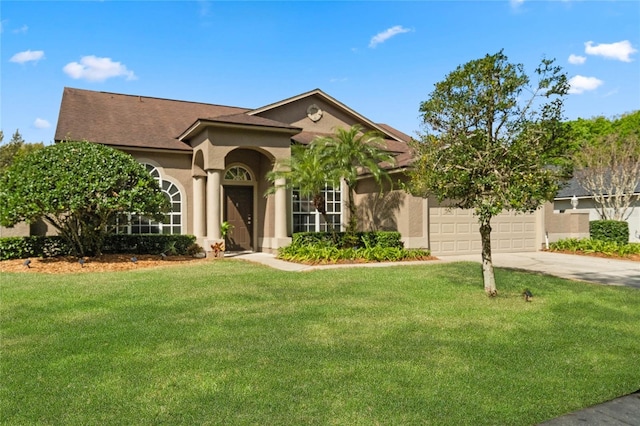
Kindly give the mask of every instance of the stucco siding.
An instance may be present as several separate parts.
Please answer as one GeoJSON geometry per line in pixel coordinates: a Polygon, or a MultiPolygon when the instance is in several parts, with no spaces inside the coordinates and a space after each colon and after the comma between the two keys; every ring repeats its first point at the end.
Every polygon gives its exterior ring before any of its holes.
{"type": "MultiPolygon", "coordinates": [[[[359,181],[356,193],[356,203],[358,208],[359,228],[365,231],[374,231],[379,230],[400,232],[406,248],[428,248],[428,212],[427,208],[428,200],[419,197],[415,197],[398,188],[391,189],[388,182],[384,182],[384,191],[380,191],[379,185],[370,177],[359,181]]],[[[393,180],[397,182],[398,176],[394,176],[393,180]]]]}
{"type": "Polygon", "coordinates": [[[30,224],[26,222],[21,222],[11,227],[0,226],[0,238],[9,237],[22,237],[30,235],[30,224]]]}
{"type": "MultiPolygon", "coordinates": [[[[576,209],[574,210],[569,200],[558,200],[554,201],[553,206],[554,212],[563,213],[561,212],[587,213],[589,221],[600,220],[601,218],[592,199],[586,198],[581,198],[576,209]]],[[[627,211],[628,216],[626,220],[629,225],[629,242],[640,242],[640,201],[637,201],[632,204],[634,210],[627,211]]],[[[587,235],[588,237],[588,227],[587,229],[587,235]]]]}
{"type": "Polygon", "coordinates": [[[304,99],[297,100],[270,110],[260,113],[260,116],[274,120],[289,123],[293,126],[302,128],[308,132],[322,133],[329,134],[334,132],[337,127],[349,127],[355,124],[363,124],[353,116],[347,113],[341,108],[336,107],[319,96],[315,95],[304,99]],[[314,103],[322,110],[322,116],[319,120],[314,122],[307,115],[307,108],[314,103]]]}

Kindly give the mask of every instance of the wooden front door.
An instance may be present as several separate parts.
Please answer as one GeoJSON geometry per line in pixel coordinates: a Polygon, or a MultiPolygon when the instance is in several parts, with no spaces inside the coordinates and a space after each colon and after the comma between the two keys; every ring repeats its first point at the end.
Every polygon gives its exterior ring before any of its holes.
{"type": "Polygon", "coordinates": [[[236,251],[253,250],[253,187],[241,186],[224,186],[225,204],[224,218],[232,227],[226,238],[226,249],[232,251],[236,251]]]}

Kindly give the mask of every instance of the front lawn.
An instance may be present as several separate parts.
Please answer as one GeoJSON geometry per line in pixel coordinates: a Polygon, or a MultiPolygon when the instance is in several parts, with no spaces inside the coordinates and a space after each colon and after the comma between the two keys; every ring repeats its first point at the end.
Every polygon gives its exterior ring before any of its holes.
{"type": "Polygon", "coordinates": [[[379,424],[530,425],[640,389],[640,290],[572,282],[540,275],[496,269],[499,297],[487,298],[482,287],[480,265],[471,263],[399,266],[386,268],[353,268],[296,273],[283,272],[240,261],[226,259],[189,266],[121,272],[50,275],[27,273],[0,274],[1,359],[0,418],[3,424],[131,425],[136,424],[254,424],[258,425],[303,424],[366,425],[379,424]],[[526,303],[520,294],[526,287],[534,293],[533,302],[526,303]]]}

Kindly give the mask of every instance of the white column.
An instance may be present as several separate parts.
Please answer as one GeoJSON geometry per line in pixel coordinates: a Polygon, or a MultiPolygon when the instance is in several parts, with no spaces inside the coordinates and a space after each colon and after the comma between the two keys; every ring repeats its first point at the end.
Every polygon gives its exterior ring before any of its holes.
{"type": "Polygon", "coordinates": [[[205,182],[206,180],[204,176],[193,176],[193,233],[197,238],[201,238],[205,236],[205,182]]]}
{"type": "Polygon", "coordinates": [[[221,210],[220,204],[221,196],[221,181],[222,171],[217,169],[212,170],[207,170],[206,197],[206,226],[208,239],[220,239],[221,210]]]}
{"type": "Polygon", "coordinates": [[[275,193],[275,239],[287,238],[287,219],[286,196],[286,191],[285,186],[286,182],[284,178],[280,178],[275,181],[276,192],[275,193]]]}

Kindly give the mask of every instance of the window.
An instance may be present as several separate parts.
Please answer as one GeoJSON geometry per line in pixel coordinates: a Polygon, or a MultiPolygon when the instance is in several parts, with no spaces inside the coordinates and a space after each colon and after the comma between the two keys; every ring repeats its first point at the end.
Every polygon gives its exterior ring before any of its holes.
{"type": "Polygon", "coordinates": [[[225,174],[224,179],[225,181],[244,182],[252,180],[251,175],[248,170],[243,167],[239,166],[233,166],[228,169],[225,174]]]}
{"type": "Polygon", "coordinates": [[[128,214],[126,219],[118,222],[123,222],[127,224],[116,226],[116,233],[127,234],[181,234],[182,226],[182,200],[181,193],[177,186],[170,181],[162,179],[160,172],[157,168],[149,164],[144,164],[147,170],[158,183],[163,193],[170,203],[171,209],[165,216],[162,222],[157,222],[136,214],[128,214]]]}
{"type": "MultiPolygon", "coordinates": [[[[327,224],[322,216],[313,206],[312,199],[301,196],[298,190],[293,189],[292,194],[293,226],[293,232],[311,232],[328,231],[327,224]]],[[[341,209],[341,193],[339,188],[333,188],[327,184],[322,192],[325,199],[325,203],[328,217],[334,229],[339,229],[342,220],[341,209]]]]}

